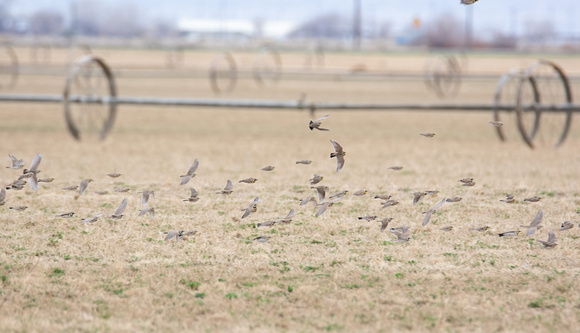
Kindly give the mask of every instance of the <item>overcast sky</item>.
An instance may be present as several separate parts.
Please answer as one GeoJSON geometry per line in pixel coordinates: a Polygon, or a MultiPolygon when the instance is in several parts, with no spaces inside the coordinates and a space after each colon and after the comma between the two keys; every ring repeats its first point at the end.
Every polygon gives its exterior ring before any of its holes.
{"type": "MultiPolygon", "coordinates": [[[[229,19],[253,19],[278,20],[300,22],[317,15],[331,12],[351,16],[354,0],[90,0],[100,3],[102,7],[111,10],[124,4],[132,4],[139,9],[143,22],[159,19],[174,21],[184,18],[229,19]]],[[[580,19],[579,0],[481,0],[472,6],[475,32],[484,35],[488,32],[498,31],[522,33],[528,21],[551,21],[559,33],[580,35],[580,19]]],[[[459,4],[459,0],[360,0],[362,4],[363,21],[377,23],[392,22],[392,32],[397,33],[409,25],[416,16],[424,21],[441,14],[450,14],[461,20],[465,18],[467,7],[459,4]]],[[[0,0],[10,2],[11,11],[15,14],[25,16],[39,9],[51,8],[62,12],[67,15],[72,2],[77,1],[81,2],[87,0],[0,0]]]]}

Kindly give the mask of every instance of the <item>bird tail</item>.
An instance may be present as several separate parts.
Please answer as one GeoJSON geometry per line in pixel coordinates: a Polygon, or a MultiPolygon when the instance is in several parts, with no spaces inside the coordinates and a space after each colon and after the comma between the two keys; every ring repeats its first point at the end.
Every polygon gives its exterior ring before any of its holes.
{"type": "Polygon", "coordinates": [[[311,131],[312,131],[314,127],[313,126],[313,121],[311,120],[309,124],[309,127],[311,131]]]}
{"type": "Polygon", "coordinates": [[[330,158],[336,157],[338,155],[335,153],[331,153],[330,156],[330,158]]]}

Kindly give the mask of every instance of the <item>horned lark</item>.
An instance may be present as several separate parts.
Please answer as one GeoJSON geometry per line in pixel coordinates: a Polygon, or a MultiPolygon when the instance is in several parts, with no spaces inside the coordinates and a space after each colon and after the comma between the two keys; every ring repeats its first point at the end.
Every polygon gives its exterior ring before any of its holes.
{"type": "Polygon", "coordinates": [[[309,180],[311,185],[313,185],[317,184],[323,180],[324,178],[325,177],[319,174],[314,174],[312,179],[309,180]]]}
{"type": "Polygon", "coordinates": [[[363,196],[367,194],[369,192],[365,189],[361,190],[359,190],[353,193],[354,196],[363,196]]]}
{"type": "Polygon", "coordinates": [[[72,217],[75,213],[76,212],[66,212],[68,213],[57,214],[56,217],[68,218],[72,217]]]}
{"type": "Polygon", "coordinates": [[[378,221],[379,222],[381,223],[381,232],[385,230],[388,226],[388,225],[393,219],[392,217],[388,217],[378,221]]]}
{"type": "Polygon", "coordinates": [[[414,205],[416,205],[420,200],[422,198],[428,193],[424,192],[414,192],[413,206],[414,205]]]}
{"type": "Polygon", "coordinates": [[[92,223],[97,221],[99,219],[97,218],[103,215],[101,214],[97,214],[97,215],[90,217],[86,217],[88,218],[81,219],[83,223],[92,223]]]}
{"type": "Polygon", "coordinates": [[[520,231],[521,230],[516,230],[514,231],[509,231],[498,234],[500,238],[501,237],[514,237],[518,235],[520,231]]]}
{"type": "Polygon", "coordinates": [[[23,211],[27,209],[29,207],[27,206],[12,206],[14,207],[9,207],[9,209],[17,211],[23,211]]]}
{"type": "Polygon", "coordinates": [[[250,178],[243,179],[238,182],[242,183],[246,183],[251,184],[255,183],[258,179],[250,177],[250,178]]]}
{"type": "Polygon", "coordinates": [[[112,178],[117,178],[121,176],[123,174],[117,173],[108,173],[107,175],[112,178]]]}
{"type": "Polygon", "coordinates": [[[318,211],[315,215],[315,217],[318,217],[322,215],[327,209],[335,204],[335,203],[340,201],[341,199],[342,198],[338,198],[333,200],[324,202],[318,205],[320,207],[318,211]]]}
{"type": "Polygon", "coordinates": [[[147,208],[141,209],[139,213],[139,216],[144,216],[146,214],[150,214],[148,215],[152,218],[154,218],[155,214],[155,210],[154,207],[149,207],[147,208]]]}
{"type": "Polygon", "coordinates": [[[270,165],[265,167],[264,167],[260,170],[267,171],[271,171],[275,169],[275,166],[270,165]]]}
{"type": "Polygon", "coordinates": [[[347,190],[346,190],[339,192],[335,193],[330,196],[329,195],[329,199],[342,198],[350,191],[347,190]]]}
{"type": "Polygon", "coordinates": [[[295,210],[293,209],[291,209],[287,216],[279,220],[279,222],[287,224],[291,222],[295,214],[295,210]]]}
{"type": "Polygon", "coordinates": [[[10,189],[18,190],[22,190],[26,183],[27,183],[26,181],[22,179],[19,179],[14,181],[10,184],[6,185],[5,189],[9,190],[10,189]]]}
{"type": "Polygon", "coordinates": [[[343,150],[342,146],[337,142],[331,139],[332,140],[330,140],[334,147],[335,151],[335,152],[330,154],[330,158],[336,157],[337,159],[337,172],[340,172],[344,165],[345,160],[344,157],[347,154],[343,150]]]}
{"type": "MultiPolygon", "coordinates": [[[[574,224],[570,221],[566,221],[561,224],[561,228],[560,230],[562,231],[570,229],[574,227],[574,224]]],[[[1,201],[1,196],[0,198],[0,203],[1,201]]]]}
{"type": "Polygon", "coordinates": [[[328,186],[319,186],[315,187],[310,187],[317,190],[319,201],[320,203],[324,202],[325,197],[326,195],[326,191],[327,193],[329,189],[328,186]]]}
{"type": "Polygon", "coordinates": [[[375,195],[374,199],[388,200],[393,196],[386,194],[382,194],[378,195],[375,195]]]}
{"type": "Polygon", "coordinates": [[[453,226],[448,226],[438,229],[444,231],[446,232],[449,232],[453,230],[453,226]]]}
{"type": "Polygon", "coordinates": [[[533,196],[529,198],[525,198],[523,201],[533,202],[537,202],[541,200],[542,198],[538,196],[533,196]]]}
{"type": "Polygon", "coordinates": [[[469,183],[474,182],[474,178],[470,178],[472,177],[468,178],[464,178],[459,180],[458,182],[460,182],[464,184],[465,184],[469,183]]]}
{"type": "Polygon", "coordinates": [[[168,241],[172,239],[172,238],[176,238],[176,241],[181,241],[185,239],[184,237],[189,236],[195,235],[197,232],[196,230],[191,230],[187,231],[183,230],[173,230],[171,231],[163,233],[167,235],[164,241],[168,241]]]}
{"type": "Polygon", "coordinates": [[[428,224],[433,213],[435,213],[437,209],[443,205],[446,201],[446,198],[443,198],[443,199],[432,207],[426,212],[425,211],[425,215],[423,219],[422,226],[424,226],[428,224]]]}
{"type": "Polygon", "coordinates": [[[424,192],[428,195],[432,195],[433,196],[438,194],[440,192],[437,190],[427,190],[424,192]]]}
{"type": "Polygon", "coordinates": [[[520,227],[524,227],[527,228],[526,236],[532,236],[535,232],[536,231],[543,227],[539,225],[541,222],[543,218],[543,209],[540,209],[530,224],[531,225],[525,226],[521,225],[520,227]]]}
{"type": "Polygon", "coordinates": [[[4,205],[5,203],[5,201],[7,193],[5,188],[1,188],[3,189],[0,189],[0,206],[4,205]]]}
{"type": "Polygon", "coordinates": [[[385,208],[397,205],[399,203],[398,201],[393,199],[390,199],[386,201],[382,203],[381,202],[382,206],[381,208],[385,208]]]}
{"type": "Polygon", "coordinates": [[[23,168],[24,164],[23,160],[22,159],[18,160],[14,155],[10,153],[9,156],[11,163],[11,165],[5,168],[16,169],[18,169],[23,168]]]}
{"type": "Polygon", "coordinates": [[[305,198],[301,200],[300,205],[301,206],[307,205],[308,203],[312,202],[315,207],[318,204],[315,198],[313,197],[308,197],[310,198],[305,198]]]}
{"type": "Polygon", "coordinates": [[[181,181],[180,185],[184,185],[188,183],[189,182],[191,178],[195,177],[196,174],[195,173],[197,170],[199,166],[199,160],[197,157],[190,167],[185,175],[181,175],[181,181]]]}
{"type": "Polygon", "coordinates": [[[557,241],[555,233],[553,231],[549,231],[548,238],[548,240],[546,241],[536,240],[539,242],[546,248],[553,248],[557,245],[556,241],[557,241]]]}
{"type": "Polygon", "coordinates": [[[120,219],[123,217],[123,213],[126,208],[128,203],[128,199],[126,198],[125,198],[115,212],[115,213],[110,216],[111,218],[116,219],[120,219]]]}
{"type": "Polygon", "coordinates": [[[54,181],[56,179],[54,178],[50,177],[52,178],[46,178],[38,179],[39,184],[41,182],[43,182],[50,183],[54,181]]]}
{"type": "Polygon", "coordinates": [[[119,188],[114,190],[115,192],[124,193],[129,192],[131,189],[127,187],[121,187],[123,188],[119,188]]]}
{"type": "Polygon", "coordinates": [[[193,202],[197,202],[199,199],[197,190],[195,188],[191,187],[190,189],[191,193],[189,198],[182,200],[184,201],[193,202]]]}
{"type": "Polygon", "coordinates": [[[93,182],[93,179],[83,179],[80,184],[78,190],[79,188],[79,194],[83,194],[86,190],[90,182],[93,182]]]}
{"type": "Polygon", "coordinates": [[[395,171],[399,171],[403,169],[403,167],[401,166],[394,166],[387,168],[395,171]]]}
{"type": "Polygon", "coordinates": [[[253,201],[247,208],[241,210],[245,212],[244,213],[242,217],[242,219],[246,218],[247,217],[252,213],[256,212],[257,210],[257,204],[259,201],[259,197],[256,197],[253,201]]]}
{"type": "Polygon", "coordinates": [[[77,185],[73,185],[71,186],[70,186],[62,188],[62,190],[66,190],[73,191],[77,190],[79,186],[77,185]]]}
{"type": "Polygon", "coordinates": [[[223,190],[216,191],[217,194],[223,194],[228,195],[232,193],[233,191],[233,185],[232,181],[228,179],[227,182],[227,183],[223,190]]]}
{"type": "Polygon", "coordinates": [[[514,196],[510,194],[506,194],[506,199],[500,200],[502,202],[508,203],[510,204],[515,202],[515,200],[514,196]]]}
{"type": "Polygon", "coordinates": [[[425,137],[431,138],[435,136],[437,134],[430,132],[426,132],[428,133],[421,133],[419,134],[425,137]]]}
{"type": "Polygon", "coordinates": [[[319,127],[322,125],[322,120],[328,119],[329,115],[326,115],[314,121],[311,120],[309,124],[309,127],[311,131],[314,129],[316,129],[322,131],[331,131],[328,129],[319,127]]]}
{"type": "Polygon", "coordinates": [[[489,121],[488,123],[494,126],[494,127],[498,127],[498,128],[504,125],[504,123],[500,121],[489,121]]]}
{"type": "Polygon", "coordinates": [[[491,227],[487,226],[481,226],[483,227],[478,227],[470,229],[470,230],[479,231],[477,232],[482,232],[486,231],[491,227]]]}
{"type": "Polygon", "coordinates": [[[308,165],[312,163],[312,161],[310,160],[299,160],[301,161],[296,161],[296,164],[301,164],[308,165]]]}
{"type": "Polygon", "coordinates": [[[452,198],[448,198],[447,197],[446,202],[451,203],[453,203],[458,202],[462,200],[462,197],[456,196],[452,198]]]}
{"type": "Polygon", "coordinates": [[[40,163],[42,159],[42,154],[38,153],[32,161],[30,167],[30,169],[25,169],[23,170],[23,174],[30,174],[30,178],[29,182],[31,187],[34,191],[38,189],[38,185],[37,174],[41,172],[38,169],[40,163]]]}
{"type": "Polygon", "coordinates": [[[102,191],[95,191],[94,193],[98,194],[99,195],[104,195],[109,193],[110,192],[104,190],[102,191]]]}
{"type": "Polygon", "coordinates": [[[464,5],[469,5],[473,4],[479,0],[460,0],[460,3],[464,5]]]}
{"type": "Polygon", "coordinates": [[[366,216],[358,217],[358,220],[366,220],[368,222],[375,220],[378,217],[375,215],[368,215],[366,216]]]}
{"type": "Polygon", "coordinates": [[[271,220],[270,220],[268,221],[257,223],[256,227],[258,228],[261,227],[272,226],[279,221],[271,220]]]}
{"type": "Polygon", "coordinates": [[[155,195],[153,190],[145,190],[143,191],[142,192],[142,205],[145,206],[147,205],[150,198],[155,198],[155,195]]]}
{"type": "Polygon", "coordinates": [[[396,237],[397,235],[397,241],[402,242],[407,242],[410,238],[410,231],[409,227],[405,226],[400,226],[402,227],[392,228],[390,230],[396,237]]]}
{"type": "Polygon", "coordinates": [[[267,236],[259,236],[253,239],[253,241],[255,241],[263,243],[268,241],[271,237],[267,236]]]}

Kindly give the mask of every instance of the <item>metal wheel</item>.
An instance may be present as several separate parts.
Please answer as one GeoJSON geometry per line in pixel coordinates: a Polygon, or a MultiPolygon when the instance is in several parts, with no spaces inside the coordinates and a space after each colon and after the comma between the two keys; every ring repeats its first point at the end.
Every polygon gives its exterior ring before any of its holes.
{"type": "Polygon", "coordinates": [[[214,57],[214,58],[210,66],[209,75],[210,86],[214,94],[218,95],[231,93],[235,88],[237,81],[237,65],[231,53],[225,52],[214,57]]]}
{"type": "Polygon", "coordinates": [[[179,46],[174,48],[167,51],[166,54],[166,66],[169,68],[183,68],[184,64],[184,50],[183,46],[179,46]]]}
{"type": "Polygon", "coordinates": [[[282,63],[281,57],[277,51],[273,49],[268,47],[269,48],[262,49],[256,57],[254,62],[253,73],[254,80],[258,86],[262,88],[268,85],[272,85],[276,84],[279,80],[281,75],[282,63]]]}
{"type": "Polygon", "coordinates": [[[18,79],[19,73],[19,67],[17,55],[12,48],[13,47],[7,46],[8,45],[0,47],[0,89],[10,89],[15,87],[18,79]]]}
{"type": "MultiPolygon", "coordinates": [[[[540,97],[534,80],[526,77],[521,69],[515,69],[501,76],[496,87],[496,91],[494,97],[494,121],[501,121],[505,124],[500,127],[495,127],[497,134],[501,141],[513,140],[517,138],[516,132],[511,132],[507,134],[503,131],[507,128],[516,127],[517,121],[516,117],[507,117],[506,113],[514,113],[520,82],[527,86],[521,88],[524,93],[522,97],[523,104],[532,105],[539,103],[540,97]]],[[[531,124],[532,132],[536,132],[539,124],[539,114],[535,113],[530,113],[527,122],[531,124]]]]}
{"type": "Polygon", "coordinates": [[[424,71],[424,79],[427,89],[435,93],[438,97],[443,99],[457,95],[461,84],[461,66],[459,61],[452,54],[447,56],[440,56],[427,61],[424,71]]]}
{"type": "Polygon", "coordinates": [[[113,75],[109,67],[99,58],[93,55],[85,55],[77,60],[71,68],[67,77],[63,94],[63,103],[65,118],[70,132],[75,139],[103,140],[110,131],[113,125],[116,113],[116,104],[113,100],[116,96],[116,88],[113,75]]]}
{"type": "Polygon", "coordinates": [[[527,105],[525,102],[525,88],[520,88],[518,92],[518,98],[516,102],[516,115],[518,122],[518,127],[523,140],[532,148],[539,146],[551,146],[558,147],[564,142],[569,132],[572,120],[572,110],[546,110],[543,108],[554,106],[568,106],[572,104],[572,95],[570,85],[567,76],[559,66],[552,62],[544,60],[541,60],[527,67],[525,75],[528,79],[533,81],[536,86],[541,99],[533,105],[527,105]],[[531,127],[526,118],[529,113],[536,113],[537,121],[531,127]]]}

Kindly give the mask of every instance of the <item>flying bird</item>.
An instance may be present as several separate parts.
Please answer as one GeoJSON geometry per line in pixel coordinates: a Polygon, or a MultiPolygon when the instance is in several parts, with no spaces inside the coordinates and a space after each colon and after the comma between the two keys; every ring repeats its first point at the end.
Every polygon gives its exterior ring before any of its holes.
{"type": "Polygon", "coordinates": [[[186,235],[187,236],[195,235],[198,232],[195,230],[191,230],[187,231],[183,230],[173,230],[171,231],[163,233],[167,235],[164,241],[168,241],[172,239],[172,238],[176,238],[176,241],[182,241],[186,235]]]}
{"type": "Polygon", "coordinates": [[[403,167],[401,166],[391,166],[393,167],[389,167],[388,169],[396,171],[399,171],[403,169],[403,167]]]}
{"type": "Polygon", "coordinates": [[[330,158],[336,157],[337,159],[337,172],[341,172],[340,171],[343,167],[345,162],[344,157],[347,154],[343,150],[342,146],[337,142],[331,139],[332,140],[330,140],[334,147],[335,151],[335,152],[330,154],[330,158]]]}
{"type": "Polygon", "coordinates": [[[382,203],[381,202],[382,206],[381,208],[385,208],[397,205],[399,203],[398,201],[393,199],[390,199],[386,201],[382,203]]]}
{"type": "Polygon", "coordinates": [[[353,193],[354,196],[363,196],[367,194],[369,192],[365,189],[361,190],[359,190],[353,193]]]}
{"type": "Polygon", "coordinates": [[[77,185],[74,185],[70,186],[62,188],[62,190],[74,191],[78,189],[79,186],[77,185]]]}
{"type": "Polygon", "coordinates": [[[195,177],[196,174],[195,173],[197,170],[199,166],[199,160],[197,157],[185,175],[181,175],[181,181],[180,185],[184,185],[188,183],[189,182],[191,178],[195,177]]]}
{"type": "Polygon", "coordinates": [[[435,213],[437,209],[443,205],[446,201],[446,198],[443,198],[443,199],[432,207],[426,212],[425,211],[425,215],[423,219],[422,226],[424,226],[428,224],[433,213],[435,213]]]}
{"type": "Polygon", "coordinates": [[[520,230],[515,230],[517,231],[509,231],[498,234],[500,238],[501,237],[513,237],[517,236],[520,232],[520,230]]]}
{"type": "Polygon", "coordinates": [[[107,175],[112,178],[117,178],[121,176],[123,174],[117,173],[108,173],[107,175]]]}
{"type": "Polygon", "coordinates": [[[366,216],[358,217],[358,220],[364,220],[368,222],[375,220],[378,217],[375,215],[368,215],[366,216]]]}
{"type": "Polygon", "coordinates": [[[255,241],[263,243],[268,241],[271,237],[269,236],[259,236],[253,239],[253,241],[255,241]]]}
{"type": "MultiPolygon", "coordinates": [[[[568,230],[574,227],[574,224],[570,221],[566,221],[561,224],[561,231],[568,230]]],[[[0,206],[1,204],[1,196],[0,194],[0,206]]]]}
{"type": "Polygon", "coordinates": [[[456,196],[452,198],[448,198],[447,197],[446,202],[451,203],[453,203],[458,202],[462,200],[462,197],[456,196]]]}
{"type": "Polygon", "coordinates": [[[341,198],[338,198],[333,200],[324,202],[318,205],[320,206],[320,207],[318,211],[315,216],[315,217],[319,217],[320,216],[330,207],[341,200],[341,198]]]}
{"type": "Polygon", "coordinates": [[[460,0],[460,4],[466,5],[470,5],[473,4],[479,0],[460,0]]]}
{"type": "Polygon", "coordinates": [[[279,220],[279,222],[287,224],[291,222],[295,214],[295,210],[293,209],[291,209],[287,216],[279,220]]]}
{"type": "Polygon", "coordinates": [[[150,198],[155,198],[154,191],[152,190],[145,190],[143,191],[142,192],[142,205],[145,206],[147,205],[150,198]]]}
{"type": "Polygon", "coordinates": [[[139,213],[139,216],[143,216],[147,214],[152,218],[154,218],[155,214],[155,210],[154,207],[149,207],[147,208],[141,209],[139,213]]]}
{"type": "Polygon", "coordinates": [[[33,190],[37,190],[38,188],[38,184],[37,175],[40,171],[38,169],[39,165],[41,162],[42,158],[42,154],[38,153],[34,158],[32,161],[29,169],[24,169],[22,174],[29,175],[30,181],[30,185],[33,190]]]}
{"type": "Polygon", "coordinates": [[[54,181],[56,179],[51,177],[50,178],[46,178],[38,179],[39,184],[41,182],[43,182],[50,183],[54,181]]]}
{"type": "Polygon", "coordinates": [[[414,193],[413,205],[416,205],[421,199],[422,198],[427,195],[427,192],[423,192],[425,191],[421,192],[414,192],[414,193]]]}
{"type": "Polygon", "coordinates": [[[556,246],[557,245],[556,241],[557,241],[555,233],[553,231],[549,231],[548,240],[546,241],[536,240],[539,242],[546,248],[552,248],[556,246]]]}
{"type": "Polygon", "coordinates": [[[328,186],[319,186],[315,187],[311,187],[311,189],[313,188],[317,190],[318,196],[320,203],[324,202],[325,197],[326,195],[326,191],[327,193],[329,189],[328,186]]]}
{"type": "Polygon", "coordinates": [[[5,203],[5,201],[7,193],[5,188],[1,188],[3,189],[0,189],[0,206],[4,205],[5,203]]]}
{"type": "Polygon", "coordinates": [[[448,226],[438,229],[444,231],[446,232],[449,232],[453,230],[453,226],[448,226]]]}
{"type": "Polygon", "coordinates": [[[189,198],[182,200],[184,201],[193,202],[197,202],[199,199],[197,190],[195,188],[191,187],[190,189],[191,193],[189,198]]]}
{"type": "Polygon", "coordinates": [[[350,191],[347,190],[346,190],[339,192],[335,193],[330,196],[329,195],[329,199],[342,198],[350,191]]]}
{"type": "Polygon", "coordinates": [[[27,209],[29,207],[27,206],[12,206],[14,207],[9,207],[9,209],[17,211],[23,211],[27,209]]]}
{"type": "Polygon", "coordinates": [[[238,182],[242,183],[246,183],[251,184],[255,183],[258,179],[250,177],[250,178],[243,179],[238,182]]]}
{"type": "Polygon", "coordinates": [[[253,201],[247,208],[241,210],[245,212],[244,213],[242,217],[242,219],[246,218],[247,217],[252,213],[256,212],[257,210],[257,204],[259,201],[259,197],[256,197],[253,201]]]}
{"type": "Polygon", "coordinates": [[[129,192],[131,189],[128,187],[121,187],[123,188],[119,188],[114,190],[115,192],[124,193],[129,192]]]}
{"type": "Polygon", "coordinates": [[[307,205],[307,204],[311,202],[312,202],[316,207],[318,203],[314,197],[309,197],[301,200],[300,205],[301,206],[307,205]]]}
{"type": "Polygon", "coordinates": [[[488,123],[494,126],[494,127],[498,127],[498,128],[504,125],[504,123],[500,121],[489,121],[488,123]]]}
{"type": "Polygon", "coordinates": [[[521,225],[520,227],[524,227],[527,228],[526,236],[532,236],[535,232],[541,228],[543,227],[539,225],[542,221],[543,217],[543,209],[540,209],[530,224],[531,225],[525,226],[521,225]]]}
{"type": "Polygon", "coordinates": [[[87,188],[89,183],[95,181],[92,179],[83,179],[80,184],[78,188],[79,190],[79,195],[84,193],[85,192],[87,188]]]}
{"type": "Polygon", "coordinates": [[[420,135],[425,137],[432,138],[436,135],[436,133],[428,132],[426,133],[420,133],[420,135]]]}
{"type": "Polygon", "coordinates": [[[227,182],[227,183],[223,190],[220,190],[215,193],[219,194],[223,194],[228,195],[232,193],[233,191],[233,185],[232,181],[228,179],[227,182]]]}
{"type": "Polygon", "coordinates": [[[378,221],[379,222],[381,223],[381,232],[385,230],[388,226],[388,225],[393,219],[392,217],[388,217],[378,221]]]}
{"type": "Polygon", "coordinates": [[[110,216],[111,218],[116,219],[121,219],[123,216],[123,212],[124,212],[126,208],[128,203],[128,199],[126,198],[125,198],[115,212],[115,213],[110,216]]]}
{"type": "Polygon", "coordinates": [[[391,195],[385,194],[381,194],[379,195],[375,195],[374,199],[388,200],[393,196],[391,195]]]}
{"type": "Polygon", "coordinates": [[[317,184],[323,180],[324,178],[324,176],[318,174],[314,174],[312,179],[309,180],[311,185],[313,185],[317,184]]]}
{"type": "Polygon", "coordinates": [[[397,235],[397,241],[402,242],[407,242],[410,238],[410,230],[408,226],[400,226],[402,227],[392,228],[390,230],[396,237],[397,235]]]}
{"type": "Polygon", "coordinates": [[[24,164],[23,159],[17,159],[13,154],[9,154],[10,162],[11,160],[11,165],[5,168],[15,169],[18,169],[23,168],[24,164]]]}
{"type": "Polygon", "coordinates": [[[270,165],[265,167],[264,167],[260,170],[267,171],[271,171],[275,169],[275,166],[270,165]]]}
{"type": "Polygon", "coordinates": [[[506,199],[505,199],[499,201],[504,202],[510,204],[515,202],[515,199],[513,195],[511,194],[506,194],[506,199]]]}
{"type": "Polygon", "coordinates": [[[104,195],[109,193],[108,191],[104,190],[102,191],[97,191],[93,192],[99,195],[104,195]]]}
{"type": "Polygon", "coordinates": [[[309,127],[311,131],[314,129],[316,129],[322,131],[330,131],[330,129],[323,128],[319,127],[322,125],[322,120],[328,119],[329,115],[326,115],[314,121],[311,120],[309,124],[309,127]]]}
{"type": "Polygon", "coordinates": [[[486,231],[491,227],[487,226],[481,226],[483,227],[478,227],[470,229],[470,230],[479,231],[477,232],[482,232],[486,231]]]}
{"type": "Polygon", "coordinates": [[[538,196],[531,196],[533,197],[526,198],[522,201],[534,202],[537,202],[541,200],[542,198],[538,196]]]}
{"type": "Polygon", "coordinates": [[[296,164],[301,164],[308,165],[312,163],[312,161],[310,160],[299,160],[301,161],[296,161],[296,164]]]}
{"type": "Polygon", "coordinates": [[[92,223],[97,221],[99,219],[97,218],[103,215],[101,214],[97,214],[97,215],[90,217],[86,217],[88,218],[81,219],[83,223],[92,223]]]}
{"type": "Polygon", "coordinates": [[[68,218],[72,217],[75,213],[76,212],[66,212],[68,213],[57,214],[56,217],[68,218]]]}

